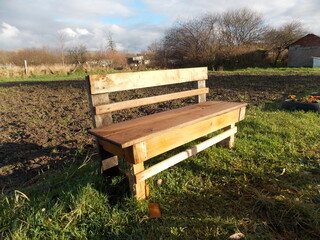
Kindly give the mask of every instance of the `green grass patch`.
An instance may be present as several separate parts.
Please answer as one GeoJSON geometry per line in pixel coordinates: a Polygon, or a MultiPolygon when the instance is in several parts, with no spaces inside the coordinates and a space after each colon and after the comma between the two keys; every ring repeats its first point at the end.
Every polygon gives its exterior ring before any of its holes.
{"type": "MultiPolygon", "coordinates": [[[[115,177],[109,184],[105,184],[99,172],[99,164],[91,159],[92,153],[88,152],[86,162],[80,167],[72,166],[62,172],[49,172],[42,174],[36,183],[9,194],[1,194],[0,199],[0,239],[226,239],[235,232],[243,232],[247,239],[320,239],[320,136],[319,113],[290,111],[282,111],[276,103],[272,105],[261,105],[249,109],[245,120],[239,123],[235,149],[231,150],[219,147],[212,147],[169,169],[149,179],[151,196],[148,200],[137,202],[127,194],[126,180],[121,176],[115,177]],[[162,213],[162,219],[148,219],[147,202],[159,202],[162,213]],[[156,181],[161,178],[163,183],[159,186],[156,181]]],[[[146,162],[147,165],[159,161],[159,158],[146,162]]],[[[165,156],[176,153],[173,151],[165,156]]]]}

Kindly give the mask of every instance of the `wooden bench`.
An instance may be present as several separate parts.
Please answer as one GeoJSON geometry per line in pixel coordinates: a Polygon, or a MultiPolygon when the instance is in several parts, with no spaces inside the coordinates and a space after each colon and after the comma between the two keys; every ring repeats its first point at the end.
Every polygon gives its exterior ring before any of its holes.
{"type": "Polygon", "coordinates": [[[140,72],[110,74],[106,75],[92,75],[86,77],[89,88],[89,101],[93,119],[94,129],[89,130],[97,139],[104,170],[116,167],[118,163],[118,158],[124,159],[127,169],[127,174],[131,191],[137,199],[144,199],[146,195],[146,187],[145,180],[158,173],[219,142],[229,148],[233,147],[234,135],[237,131],[235,123],[245,118],[246,103],[214,101],[206,101],[206,94],[210,91],[205,86],[205,81],[208,77],[207,68],[188,68],[182,69],[140,72]],[[184,98],[196,95],[197,104],[187,106],[142,117],[118,123],[112,123],[111,112],[175,99],[184,98]],[[196,81],[196,89],[168,94],[113,103],[109,102],[109,93],[120,91],[189,82],[196,81]],[[144,168],[144,161],[159,155],[194,140],[216,131],[224,128],[223,132],[191,148],[152,166],[147,169],[144,168]]]}

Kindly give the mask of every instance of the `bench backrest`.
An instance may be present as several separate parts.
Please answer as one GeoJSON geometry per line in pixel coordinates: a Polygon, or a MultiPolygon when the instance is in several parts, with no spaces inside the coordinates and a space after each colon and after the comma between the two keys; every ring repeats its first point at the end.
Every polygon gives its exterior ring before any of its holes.
{"type": "Polygon", "coordinates": [[[208,77],[207,67],[199,67],[197,68],[191,68],[167,70],[163,70],[139,72],[118,73],[103,75],[91,75],[86,77],[88,84],[89,98],[89,102],[93,119],[93,123],[94,127],[99,127],[103,125],[107,125],[112,123],[112,117],[111,113],[115,111],[136,107],[156,103],[182,98],[193,96],[197,96],[197,102],[202,102],[206,101],[206,94],[209,90],[206,86],[205,81],[208,77]],[[197,89],[149,97],[113,103],[110,103],[109,97],[109,93],[121,91],[160,86],[174,84],[182,83],[196,81],[197,89]]]}

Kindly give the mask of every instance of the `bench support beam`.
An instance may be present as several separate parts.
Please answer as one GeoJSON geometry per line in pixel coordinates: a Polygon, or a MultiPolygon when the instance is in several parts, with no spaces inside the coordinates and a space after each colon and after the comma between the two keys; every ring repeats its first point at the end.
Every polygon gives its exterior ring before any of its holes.
{"type": "Polygon", "coordinates": [[[160,172],[192,156],[219,142],[234,135],[237,131],[237,127],[232,127],[232,128],[226,131],[195,146],[182,152],[171,157],[159,163],[152,166],[145,170],[139,172],[135,174],[135,180],[137,183],[142,182],[160,172]]]}

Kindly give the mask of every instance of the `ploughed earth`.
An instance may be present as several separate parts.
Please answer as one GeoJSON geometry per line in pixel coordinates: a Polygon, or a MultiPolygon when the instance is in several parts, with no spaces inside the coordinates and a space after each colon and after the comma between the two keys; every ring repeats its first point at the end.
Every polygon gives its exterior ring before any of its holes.
{"type": "MultiPolygon", "coordinates": [[[[31,82],[0,84],[0,189],[6,191],[31,184],[45,171],[51,171],[62,170],[71,164],[81,164],[90,156],[96,157],[94,138],[86,132],[92,126],[88,104],[86,82],[82,79],[73,81],[31,82]]],[[[243,102],[249,103],[249,108],[255,105],[263,104],[266,109],[273,103],[280,108],[280,102],[290,95],[300,95],[320,89],[320,75],[307,76],[293,75],[220,75],[210,75],[207,85],[210,89],[207,100],[217,100],[243,102]]],[[[175,108],[196,102],[194,97],[162,103],[155,104],[114,113],[113,117],[116,122],[175,108]]],[[[112,102],[162,94],[190,89],[191,84],[152,88],[147,90],[136,90],[110,94],[112,102]]]]}

